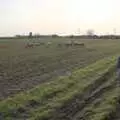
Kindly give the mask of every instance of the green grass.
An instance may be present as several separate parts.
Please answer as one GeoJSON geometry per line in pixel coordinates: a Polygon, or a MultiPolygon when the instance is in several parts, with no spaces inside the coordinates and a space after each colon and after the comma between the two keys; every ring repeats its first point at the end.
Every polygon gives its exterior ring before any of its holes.
{"type": "Polygon", "coordinates": [[[86,105],[82,112],[81,113],[83,116],[85,120],[107,120],[105,119],[109,118],[110,113],[114,112],[118,101],[120,88],[117,86],[115,86],[116,74],[115,72],[114,72],[112,77],[104,84],[104,88],[110,86],[110,85],[114,85],[114,87],[112,89],[104,91],[100,96],[101,97],[96,98],[94,102],[93,100],[92,103],[86,105]]]}
{"type": "Polygon", "coordinates": [[[100,106],[95,107],[94,105],[89,109],[87,110],[91,110],[93,114],[89,116],[86,120],[107,120],[110,116],[110,114],[114,112],[116,110],[116,106],[118,101],[119,96],[120,98],[119,93],[120,89],[118,87],[112,90],[113,91],[108,91],[105,93],[104,94],[104,95],[100,104],[98,105],[100,106]]]}
{"type": "MultiPolygon", "coordinates": [[[[48,117],[54,110],[62,105],[66,101],[67,101],[72,98],[75,94],[82,93],[87,86],[91,84],[104,73],[110,69],[114,65],[116,58],[117,57],[113,57],[111,58],[107,58],[99,61],[85,68],[73,72],[72,76],[68,77],[61,77],[54,81],[48,82],[36,87],[35,88],[24,93],[19,94],[14,97],[6,99],[6,100],[0,102],[0,110],[2,114],[3,112],[6,119],[8,118],[12,120],[12,118],[10,112],[10,111],[15,110],[16,110],[19,108],[25,108],[25,106],[28,102],[29,100],[33,100],[38,101],[42,104],[36,108],[35,109],[31,107],[31,109],[27,111],[30,119],[38,119],[36,118],[43,119],[44,117],[48,117]],[[52,94],[52,97],[48,97],[51,96],[52,94]]],[[[18,116],[19,118],[19,114],[18,112],[18,116]]]]}

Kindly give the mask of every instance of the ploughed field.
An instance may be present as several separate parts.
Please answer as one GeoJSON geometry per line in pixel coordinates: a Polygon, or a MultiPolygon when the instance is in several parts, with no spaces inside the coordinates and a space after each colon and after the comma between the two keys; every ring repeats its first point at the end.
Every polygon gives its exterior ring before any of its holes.
{"type": "Polygon", "coordinates": [[[69,39],[61,38],[55,38],[53,39],[47,39],[43,40],[46,44],[44,45],[36,46],[28,48],[25,47],[28,41],[24,39],[8,40],[1,40],[0,43],[0,97],[0,119],[3,120],[117,120],[120,118],[119,113],[119,93],[120,89],[117,83],[116,72],[115,65],[116,59],[120,52],[120,40],[75,40],[85,44],[85,47],[79,46],[71,46],[67,47],[63,45],[70,40],[69,39]],[[50,40],[51,44],[46,46],[50,40]],[[58,46],[59,42],[63,46],[58,46]]]}

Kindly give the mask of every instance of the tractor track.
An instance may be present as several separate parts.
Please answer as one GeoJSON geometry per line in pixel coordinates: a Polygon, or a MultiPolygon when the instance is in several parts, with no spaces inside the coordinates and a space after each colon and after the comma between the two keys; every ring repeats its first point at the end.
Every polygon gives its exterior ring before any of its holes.
{"type": "Polygon", "coordinates": [[[113,111],[113,112],[109,114],[108,118],[105,120],[120,120],[120,94],[117,102],[115,111],[113,111]]]}
{"type": "Polygon", "coordinates": [[[110,119],[107,120],[120,120],[120,102],[116,109],[116,112],[112,115],[111,115],[110,119]]]}
{"type": "Polygon", "coordinates": [[[84,119],[83,117],[84,117],[81,113],[83,112],[85,107],[90,104],[94,102],[106,91],[112,89],[116,86],[116,82],[115,81],[111,84],[106,86],[104,84],[109,81],[109,79],[114,75],[112,74],[115,69],[114,67],[110,69],[110,70],[103,74],[103,76],[102,76],[96,80],[93,84],[89,85],[83,93],[79,95],[75,95],[73,98],[73,99],[70,100],[65,103],[64,104],[61,108],[57,109],[49,119],[50,120],[79,120],[77,119],[81,120],[85,120],[84,119]]]}
{"type": "Polygon", "coordinates": [[[112,81],[112,84],[101,87],[100,89],[92,93],[93,94],[89,97],[87,97],[89,98],[85,100],[85,104],[82,110],[81,110],[77,113],[76,113],[72,119],[73,120],[84,120],[86,116],[87,111],[83,109],[86,107],[90,105],[91,104],[97,104],[95,105],[99,104],[102,96],[105,92],[115,88],[116,84],[115,80],[113,83],[112,81]]]}

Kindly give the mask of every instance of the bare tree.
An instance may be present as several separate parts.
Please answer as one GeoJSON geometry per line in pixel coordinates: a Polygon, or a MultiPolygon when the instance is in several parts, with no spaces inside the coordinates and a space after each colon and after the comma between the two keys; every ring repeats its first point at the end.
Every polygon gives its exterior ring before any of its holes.
{"type": "Polygon", "coordinates": [[[88,30],[86,31],[88,32],[86,32],[88,36],[93,36],[94,34],[94,30],[90,29],[88,30]]]}

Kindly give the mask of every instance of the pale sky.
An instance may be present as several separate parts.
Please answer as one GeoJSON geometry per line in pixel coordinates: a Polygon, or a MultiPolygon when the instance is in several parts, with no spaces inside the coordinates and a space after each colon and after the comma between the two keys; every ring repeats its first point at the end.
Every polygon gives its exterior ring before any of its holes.
{"type": "Polygon", "coordinates": [[[79,32],[77,31],[80,31],[82,35],[88,29],[92,29],[97,33],[113,33],[113,29],[117,28],[116,29],[116,33],[120,35],[120,0],[0,0],[0,36],[11,35],[29,33],[27,32],[31,31],[35,33],[46,34],[52,34],[56,33],[61,34],[74,34],[79,32]]]}

